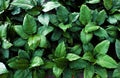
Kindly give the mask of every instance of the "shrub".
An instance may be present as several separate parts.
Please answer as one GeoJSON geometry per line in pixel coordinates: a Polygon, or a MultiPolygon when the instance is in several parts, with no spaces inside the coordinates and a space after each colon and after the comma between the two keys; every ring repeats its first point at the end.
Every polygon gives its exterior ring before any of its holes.
{"type": "Polygon", "coordinates": [[[120,66],[119,62],[120,58],[120,39],[119,35],[120,29],[120,0],[45,0],[0,0],[0,46],[1,44],[0,51],[0,78],[44,78],[47,76],[53,76],[56,78],[79,78],[79,74],[82,73],[84,74],[84,78],[120,78],[120,66]]]}

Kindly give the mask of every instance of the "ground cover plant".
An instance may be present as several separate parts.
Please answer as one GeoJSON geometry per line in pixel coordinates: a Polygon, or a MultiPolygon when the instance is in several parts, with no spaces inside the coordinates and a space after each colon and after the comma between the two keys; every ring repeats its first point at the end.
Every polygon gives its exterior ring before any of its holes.
{"type": "Polygon", "coordinates": [[[0,0],[0,57],[0,78],[48,78],[48,76],[52,76],[54,78],[120,78],[120,0],[0,0]]]}

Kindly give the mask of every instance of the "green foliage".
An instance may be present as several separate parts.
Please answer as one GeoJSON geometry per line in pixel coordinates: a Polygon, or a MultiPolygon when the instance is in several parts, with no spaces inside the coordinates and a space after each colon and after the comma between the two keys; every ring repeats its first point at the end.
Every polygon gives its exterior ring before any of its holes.
{"type": "Polygon", "coordinates": [[[85,78],[120,78],[120,39],[119,35],[120,31],[120,0],[0,0],[0,46],[1,44],[0,51],[0,78],[48,78],[48,76],[53,76],[53,78],[80,78],[78,77],[85,78]]]}

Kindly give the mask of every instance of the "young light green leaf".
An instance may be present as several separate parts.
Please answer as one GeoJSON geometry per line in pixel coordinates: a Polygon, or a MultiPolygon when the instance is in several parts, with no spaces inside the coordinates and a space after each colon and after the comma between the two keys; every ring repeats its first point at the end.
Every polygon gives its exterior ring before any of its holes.
{"type": "Polygon", "coordinates": [[[31,61],[30,68],[37,67],[43,65],[44,63],[41,57],[35,56],[37,57],[34,57],[31,61]]]}
{"type": "Polygon", "coordinates": [[[24,9],[30,9],[34,7],[34,3],[33,5],[32,0],[14,0],[11,4],[16,6],[19,7],[20,7],[24,9]]]}
{"type": "Polygon", "coordinates": [[[70,24],[65,25],[62,23],[60,23],[59,26],[65,33],[67,29],[73,26],[70,24]]]}
{"type": "Polygon", "coordinates": [[[92,4],[96,4],[100,2],[100,0],[89,0],[91,1],[87,1],[87,3],[92,4]]]}
{"type": "Polygon", "coordinates": [[[98,55],[97,58],[96,63],[101,66],[107,68],[116,68],[118,64],[117,63],[113,58],[107,55],[98,55]]]}
{"type": "Polygon", "coordinates": [[[106,40],[103,41],[97,44],[95,48],[94,49],[94,54],[106,54],[108,50],[110,45],[110,41],[106,40]]]}
{"type": "Polygon", "coordinates": [[[48,42],[45,36],[41,35],[40,38],[40,42],[39,47],[43,48],[47,48],[48,46],[48,42]]]}
{"type": "Polygon", "coordinates": [[[48,26],[49,22],[50,19],[48,14],[43,14],[45,15],[42,14],[38,16],[38,21],[42,24],[46,26],[48,26]]]}
{"type": "Polygon", "coordinates": [[[80,39],[84,45],[85,44],[87,43],[92,39],[93,35],[92,33],[87,33],[86,34],[85,29],[82,29],[81,33],[80,34],[80,39]]]}
{"type": "Polygon", "coordinates": [[[92,65],[88,65],[84,70],[84,78],[93,78],[94,73],[95,71],[94,70],[94,66],[92,65]]]}
{"type": "Polygon", "coordinates": [[[53,72],[56,78],[59,78],[62,73],[63,73],[63,69],[56,66],[53,67],[53,72]]]}
{"type": "Polygon", "coordinates": [[[69,12],[66,7],[62,6],[61,6],[57,8],[57,18],[59,21],[64,23],[67,22],[68,18],[69,12]]]}
{"type": "Polygon", "coordinates": [[[62,43],[59,43],[55,50],[54,56],[55,55],[57,57],[65,57],[66,55],[66,47],[64,42],[60,42],[62,43]]]}
{"type": "Polygon", "coordinates": [[[28,42],[28,44],[31,50],[35,50],[38,46],[40,43],[40,36],[39,35],[36,35],[29,37],[28,42]]]}
{"type": "Polygon", "coordinates": [[[84,25],[88,24],[91,20],[92,18],[91,14],[91,10],[85,5],[82,5],[80,9],[80,19],[79,17],[80,22],[84,25]]]}
{"type": "Polygon", "coordinates": [[[113,5],[113,1],[111,0],[103,0],[105,8],[108,10],[110,10],[111,9],[113,5]]]}
{"type": "Polygon", "coordinates": [[[85,27],[85,32],[87,33],[95,31],[99,29],[99,26],[98,26],[91,22],[89,22],[85,27]]]}
{"type": "Polygon", "coordinates": [[[91,52],[85,52],[85,53],[82,58],[82,59],[86,60],[90,62],[95,62],[95,60],[91,52]]]}
{"type": "Polygon", "coordinates": [[[35,21],[34,17],[33,17],[30,15],[26,14],[24,18],[23,25],[23,31],[26,33],[31,35],[32,34],[36,33],[37,29],[36,21],[35,21]]]}
{"type": "Polygon", "coordinates": [[[77,55],[72,53],[68,53],[66,56],[66,57],[69,61],[73,61],[79,59],[81,57],[77,55]]]}
{"type": "Polygon", "coordinates": [[[102,78],[108,78],[107,70],[104,68],[96,66],[95,69],[95,73],[97,74],[102,78]]]}
{"type": "Polygon", "coordinates": [[[8,71],[5,65],[1,62],[0,63],[0,75],[3,74],[8,73],[8,71]]]}
{"type": "Polygon", "coordinates": [[[106,10],[101,10],[103,11],[100,11],[96,19],[97,24],[99,25],[103,24],[107,16],[106,12],[104,11],[106,10]]]}
{"type": "Polygon", "coordinates": [[[70,22],[75,22],[79,17],[79,13],[75,12],[74,12],[70,14],[69,17],[70,21],[68,22],[72,23],[70,22]]]}
{"type": "Polygon", "coordinates": [[[120,47],[119,49],[120,45],[120,41],[118,40],[116,40],[115,45],[116,54],[119,59],[120,59],[120,47]]]}
{"type": "Polygon", "coordinates": [[[15,25],[14,28],[16,32],[21,38],[26,39],[29,37],[23,30],[22,25],[15,25]]]}
{"type": "Polygon", "coordinates": [[[2,48],[7,49],[8,49],[12,46],[14,45],[8,41],[9,40],[4,39],[2,44],[2,48]]]}
{"type": "Polygon", "coordinates": [[[42,6],[44,7],[42,11],[45,12],[47,12],[60,6],[60,3],[51,1],[48,2],[42,6]]]}
{"type": "Polygon", "coordinates": [[[49,33],[53,31],[54,28],[51,26],[42,26],[38,28],[38,30],[37,34],[45,36],[49,34],[49,33]]]}

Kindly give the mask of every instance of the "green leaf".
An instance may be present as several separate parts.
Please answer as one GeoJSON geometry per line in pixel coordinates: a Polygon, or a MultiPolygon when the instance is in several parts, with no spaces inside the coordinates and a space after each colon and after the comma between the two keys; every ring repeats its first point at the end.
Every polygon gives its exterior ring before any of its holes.
{"type": "Polygon", "coordinates": [[[68,53],[66,56],[66,57],[69,61],[73,61],[79,59],[81,57],[77,55],[72,53],[68,53]]]}
{"type": "Polygon", "coordinates": [[[0,63],[0,75],[3,74],[8,73],[8,71],[5,65],[1,62],[0,63]]]}
{"type": "Polygon", "coordinates": [[[9,67],[15,69],[24,69],[28,68],[29,64],[29,61],[25,59],[21,58],[15,58],[17,59],[12,59],[8,64],[9,67]]]}
{"type": "Polygon", "coordinates": [[[50,19],[48,14],[43,14],[45,15],[42,14],[38,16],[38,19],[40,23],[46,26],[48,26],[49,22],[50,19]]]}
{"type": "Polygon", "coordinates": [[[111,9],[113,5],[113,1],[111,0],[103,0],[105,8],[108,10],[110,10],[111,9]]]}
{"type": "Polygon", "coordinates": [[[70,14],[69,17],[70,21],[68,22],[72,23],[70,22],[75,22],[79,17],[79,13],[75,12],[74,12],[70,14]]]}
{"type": "Polygon", "coordinates": [[[104,22],[107,16],[107,15],[105,11],[106,10],[101,10],[103,11],[100,11],[96,19],[96,21],[98,25],[102,25],[104,22]]]}
{"type": "Polygon", "coordinates": [[[117,63],[113,58],[107,55],[98,55],[97,58],[96,63],[101,66],[107,68],[116,68],[118,64],[117,63]]]}
{"type": "Polygon", "coordinates": [[[16,47],[21,47],[25,45],[26,42],[27,41],[21,38],[19,38],[17,39],[13,42],[13,45],[16,47]]]}
{"type": "Polygon", "coordinates": [[[28,44],[31,50],[35,50],[38,46],[40,43],[40,36],[39,35],[36,35],[29,37],[28,42],[28,44]]]}
{"type": "Polygon", "coordinates": [[[81,54],[82,50],[82,47],[80,45],[76,45],[70,48],[70,50],[71,53],[74,53],[78,55],[81,54]]]}
{"type": "Polygon", "coordinates": [[[55,29],[52,34],[51,39],[52,41],[56,41],[59,40],[62,34],[62,32],[60,30],[56,29],[55,29]]]}
{"type": "Polygon", "coordinates": [[[18,52],[18,56],[21,58],[27,59],[31,59],[30,58],[29,54],[25,51],[20,49],[18,52]]]}
{"type": "Polygon", "coordinates": [[[66,47],[64,42],[60,42],[62,43],[59,43],[55,50],[54,56],[55,55],[57,57],[65,57],[66,55],[66,47]]]}
{"type": "Polygon", "coordinates": [[[32,78],[32,72],[28,69],[24,70],[17,70],[14,75],[14,78],[32,78]]]}
{"type": "Polygon", "coordinates": [[[81,33],[80,34],[80,38],[83,44],[88,44],[86,43],[90,42],[91,38],[92,40],[93,34],[91,33],[87,33],[86,34],[85,29],[82,29],[81,33]]]}
{"type": "Polygon", "coordinates": [[[92,52],[94,48],[93,44],[89,43],[87,44],[83,44],[83,51],[86,52],[92,52]]]}
{"type": "Polygon", "coordinates": [[[120,47],[119,49],[120,45],[120,41],[118,40],[116,40],[115,45],[115,49],[117,57],[120,59],[120,47]]]}
{"type": "Polygon", "coordinates": [[[68,68],[64,70],[63,73],[63,78],[72,78],[73,74],[72,70],[71,70],[68,68]]]}
{"type": "Polygon", "coordinates": [[[119,78],[120,76],[120,72],[119,74],[120,70],[119,69],[115,69],[113,73],[113,74],[112,78],[119,78]]]}
{"type": "Polygon", "coordinates": [[[80,9],[80,19],[79,17],[80,22],[84,25],[88,24],[91,20],[92,18],[91,14],[91,10],[85,5],[82,5],[80,9]]]}
{"type": "Polygon", "coordinates": [[[8,49],[12,46],[14,45],[8,41],[9,40],[4,39],[2,44],[2,48],[7,49],[8,49]]]}
{"type": "Polygon", "coordinates": [[[38,49],[34,52],[33,57],[37,56],[42,57],[44,50],[45,49],[38,49]]]}
{"type": "Polygon", "coordinates": [[[37,57],[34,57],[31,61],[30,68],[37,67],[43,65],[44,63],[41,57],[35,56],[37,57]]]}
{"type": "Polygon", "coordinates": [[[96,26],[94,23],[90,22],[85,26],[85,32],[88,33],[95,31],[99,29],[99,26],[96,26]]]}
{"type": "Polygon", "coordinates": [[[84,70],[84,78],[93,78],[94,73],[95,71],[94,70],[94,66],[92,65],[88,65],[84,70]]]}
{"type": "Polygon", "coordinates": [[[60,3],[51,1],[48,2],[42,6],[44,7],[42,11],[45,12],[51,11],[52,10],[60,6],[60,3]]]}
{"type": "Polygon", "coordinates": [[[120,21],[120,14],[114,14],[114,17],[118,20],[120,21]]]}
{"type": "Polygon", "coordinates": [[[51,26],[42,26],[38,28],[38,30],[37,34],[45,36],[49,34],[49,33],[53,31],[54,28],[51,26]]]}
{"type": "Polygon", "coordinates": [[[89,0],[91,1],[87,1],[87,3],[91,4],[95,4],[100,3],[100,0],[89,0]]]}
{"type": "Polygon", "coordinates": [[[53,69],[53,74],[54,74],[56,78],[59,78],[62,73],[63,73],[63,69],[56,66],[54,66],[53,69]]]}
{"type": "Polygon", "coordinates": [[[108,50],[110,45],[110,41],[106,40],[105,40],[101,42],[96,45],[94,49],[94,54],[106,54],[108,50]]]}
{"type": "Polygon", "coordinates": [[[100,38],[100,39],[103,38],[101,39],[108,38],[109,37],[107,31],[101,27],[99,29],[94,32],[94,34],[100,38]]]}
{"type": "Polygon", "coordinates": [[[21,38],[26,39],[29,37],[23,30],[22,25],[15,25],[14,28],[16,32],[21,38]]]}
{"type": "Polygon", "coordinates": [[[105,68],[99,67],[95,67],[95,73],[97,74],[102,78],[108,78],[107,70],[105,68]]]}
{"type": "Polygon", "coordinates": [[[85,61],[81,59],[80,59],[70,62],[69,66],[70,64],[70,68],[75,69],[82,69],[86,67],[87,65],[88,67],[88,62],[85,61]]]}
{"type": "Polygon", "coordinates": [[[61,27],[59,28],[62,29],[65,33],[67,29],[73,26],[70,24],[65,25],[62,23],[61,23],[57,26],[61,27]]]}
{"type": "Polygon", "coordinates": [[[16,6],[19,7],[20,7],[24,9],[30,9],[34,7],[34,3],[33,5],[32,0],[14,0],[11,4],[16,6]]]}
{"type": "Polygon", "coordinates": [[[0,14],[4,12],[4,10],[8,8],[10,0],[0,0],[0,14]]]}
{"type": "Polygon", "coordinates": [[[0,26],[0,38],[5,39],[7,38],[7,32],[8,24],[6,23],[0,26]]]}
{"type": "Polygon", "coordinates": [[[85,52],[85,53],[82,58],[82,59],[86,60],[90,62],[95,62],[95,60],[91,52],[85,52]]]}
{"type": "Polygon", "coordinates": [[[34,17],[33,17],[30,15],[26,14],[24,18],[23,25],[23,31],[26,33],[31,35],[32,34],[36,33],[37,29],[36,21],[35,21],[34,17]]]}
{"type": "Polygon", "coordinates": [[[39,47],[43,48],[47,48],[48,46],[48,42],[45,36],[41,35],[40,38],[40,42],[39,47]]]}
{"type": "Polygon", "coordinates": [[[57,15],[53,14],[48,15],[50,16],[50,23],[51,23],[56,26],[60,23],[59,22],[57,18],[57,15]]]}
{"type": "Polygon", "coordinates": [[[64,23],[67,22],[68,18],[69,12],[66,7],[62,6],[61,6],[57,8],[57,18],[59,21],[64,23]]]}

